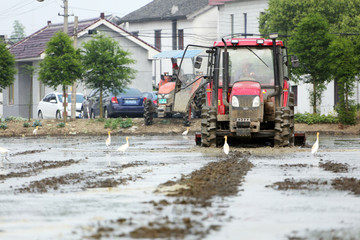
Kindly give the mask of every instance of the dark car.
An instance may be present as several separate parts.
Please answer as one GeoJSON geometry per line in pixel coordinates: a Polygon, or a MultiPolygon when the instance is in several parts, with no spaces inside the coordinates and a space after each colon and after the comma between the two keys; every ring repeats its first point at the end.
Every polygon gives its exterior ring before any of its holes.
{"type": "Polygon", "coordinates": [[[157,92],[155,91],[151,92],[143,92],[144,102],[147,99],[151,99],[152,103],[154,107],[157,107],[157,92]]]}
{"type": "MultiPolygon", "coordinates": [[[[122,92],[116,95],[110,92],[103,92],[103,100],[104,118],[113,117],[142,117],[144,112],[144,108],[143,104],[144,98],[139,90],[135,88],[127,88],[122,92]]],[[[89,95],[83,103],[82,108],[83,116],[87,117],[94,118],[100,115],[100,93],[98,89],[94,89],[89,95]]]]}

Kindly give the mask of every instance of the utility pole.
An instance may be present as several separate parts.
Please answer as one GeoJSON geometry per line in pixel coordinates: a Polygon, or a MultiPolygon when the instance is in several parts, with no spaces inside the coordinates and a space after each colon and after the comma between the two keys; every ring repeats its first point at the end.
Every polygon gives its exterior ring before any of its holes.
{"type": "MultiPolygon", "coordinates": [[[[67,34],[68,34],[68,0],[63,0],[64,6],[64,16],[63,14],[64,20],[64,33],[67,34]]],[[[64,111],[63,113],[64,123],[66,123],[67,117],[67,98],[67,88],[64,84],[63,89],[63,103],[64,111]]],[[[59,16],[61,15],[60,13],[59,16]]]]}
{"type": "MultiPolygon", "coordinates": [[[[72,86],[71,103],[71,120],[76,119],[76,81],[75,80],[72,86]]],[[[78,24],[78,18],[79,17],[75,16],[74,21],[74,42],[73,42],[75,50],[77,47],[77,42],[78,24]]]]}

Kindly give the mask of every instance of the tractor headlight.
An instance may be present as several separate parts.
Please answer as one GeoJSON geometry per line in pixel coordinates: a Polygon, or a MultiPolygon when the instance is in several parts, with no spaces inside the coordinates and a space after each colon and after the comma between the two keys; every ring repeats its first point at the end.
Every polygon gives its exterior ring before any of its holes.
{"type": "Polygon", "coordinates": [[[165,98],[167,99],[170,98],[170,94],[165,94],[164,97],[165,98]]]}
{"type": "Polygon", "coordinates": [[[232,96],[232,106],[235,107],[239,107],[239,101],[237,97],[236,96],[232,96]]]}
{"type": "Polygon", "coordinates": [[[261,97],[257,96],[253,99],[252,107],[259,107],[260,105],[260,98],[261,97]]]}

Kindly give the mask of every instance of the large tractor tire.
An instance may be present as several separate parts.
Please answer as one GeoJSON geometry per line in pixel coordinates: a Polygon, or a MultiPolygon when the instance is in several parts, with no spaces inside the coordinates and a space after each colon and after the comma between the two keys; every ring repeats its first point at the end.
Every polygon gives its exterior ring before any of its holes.
{"type": "Polygon", "coordinates": [[[289,146],[290,144],[290,108],[288,107],[283,107],[282,110],[282,119],[283,119],[281,136],[282,136],[282,142],[281,146],[289,146]]]}
{"type": "Polygon", "coordinates": [[[188,126],[190,126],[189,113],[190,112],[187,112],[183,114],[183,125],[187,127],[188,126]]]}
{"type": "Polygon", "coordinates": [[[153,124],[153,120],[154,110],[152,104],[151,99],[147,99],[144,104],[144,121],[145,125],[151,125],[153,124]]]}
{"type": "Polygon", "coordinates": [[[295,99],[294,92],[290,92],[289,96],[289,100],[290,116],[290,140],[289,144],[290,146],[294,146],[295,139],[294,132],[295,134],[294,128],[295,124],[294,117],[295,113],[294,115],[295,99]]]}
{"type": "Polygon", "coordinates": [[[217,122],[216,109],[215,107],[203,107],[201,113],[201,132],[202,146],[207,147],[216,146],[216,126],[217,122]]]}
{"type": "Polygon", "coordinates": [[[290,129],[290,107],[277,107],[275,113],[275,125],[274,146],[277,147],[281,147],[290,146],[290,134],[291,136],[290,129]]]}
{"type": "Polygon", "coordinates": [[[275,110],[275,126],[274,131],[275,129],[274,142],[274,147],[280,147],[282,142],[281,131],[282,131],[281,126],[283,120],[282,119],[282,109],[281,107],[277,107],[275,110]]]}

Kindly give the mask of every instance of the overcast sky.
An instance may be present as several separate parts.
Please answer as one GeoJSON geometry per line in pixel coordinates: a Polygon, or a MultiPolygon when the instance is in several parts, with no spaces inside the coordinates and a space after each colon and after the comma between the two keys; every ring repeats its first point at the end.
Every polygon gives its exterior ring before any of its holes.
{"type": "MultiPolygon", "coordinates": [[[[0,35],[7,35],[9,38],[13,31],[13,24],[15,20],[19,20],[21,24],[25,26],[25,32],[28,36],[46,25],[49,20],[53,23],[63,23],[63,17],[58,15],[58,13],[63,14],[64,10],[62,7],[63,5],[63,0],[44,0],[43,2],[39,2],[36,0],[1,0],[0,7],[0,35]]],[[[113,14],[121,17],[143,6],[152,1],[153,0],[68,0],[69,10],[69,14],[73,14],[79,17],[79,20],[98,17],[102,11],[107,15],[109,14],[113,14]]],[[[73,22],[74,16],[69,16],[69,22],[73,22]]]]}

